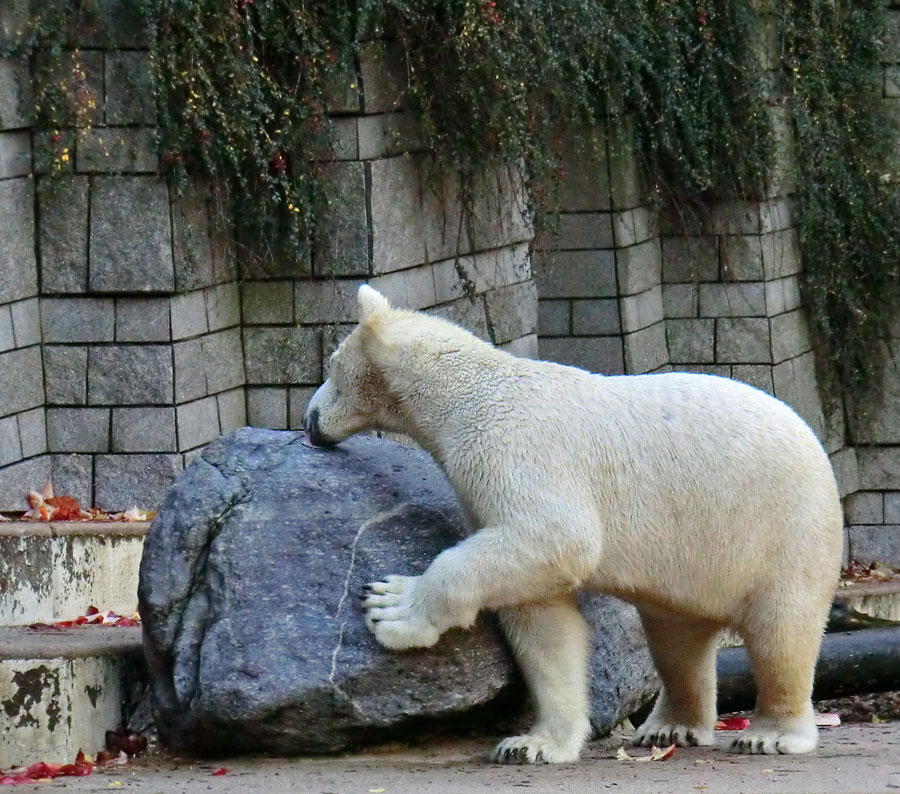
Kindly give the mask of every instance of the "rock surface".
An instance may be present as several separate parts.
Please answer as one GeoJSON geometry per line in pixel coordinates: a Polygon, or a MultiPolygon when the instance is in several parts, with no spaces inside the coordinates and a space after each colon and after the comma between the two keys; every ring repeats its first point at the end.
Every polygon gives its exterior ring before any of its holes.
{"type": "MultiPolygon", "coordinates": [[[[139,597],[155,715],[161,736],[171,746],[196,752],[240,750],[281,753],[334,751],[474,713],[522,689],[514,664],[491,615],[483,615],[471,631],[451,631],[432,649],[396,654],[381,649],[365,627],[358,597],[364,584],[388,573],[420,573],[436,554],[463,536],[462,522],[451,487],[426,453],[372,437],[354,438],[329,451],[308,448],[298,434],[245,428],[213,443],[178,479],[163,502],[147,537],[141,568],[139,597]]],[[[594,639],[593,722],[603,732],[640,705],[655,691],[656,680],[634,611],[609,598],[585,599],[594,639]]]]}

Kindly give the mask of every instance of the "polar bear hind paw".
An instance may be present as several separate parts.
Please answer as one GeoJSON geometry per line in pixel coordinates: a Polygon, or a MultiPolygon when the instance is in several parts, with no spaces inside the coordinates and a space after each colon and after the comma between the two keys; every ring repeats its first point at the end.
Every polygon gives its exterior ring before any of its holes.
{"type": "Polygon", "coordinates": [[[799,754],[811,752],[817,747],[817,733],[815,729],[788,733],[776,728],[754,730],[752,726],[732,740],[728,747],[729,752],[744,754],[799,754]]]}
{"type": "Polygon", "coordinates": [[[431,647],[439,640],[440,632],[421,613],[421,608],[417,609],[413,594],[418,577],[388,576],[384,582],[375,582],[368,585],[362,599],[363,607],[366,613],[366,625],[383,647],[393,650],[403,650],[411,648],[431,647]]]}
{"type": "Polygon", "coordinates": [[[655,746],[662,747],[674,744],[681,747],[694,746],[712,746],[714,742],[714,735],[712,730],[697,726],[690,726],[678,724],[649,724],[645,722],[636,732],[632,740],[632,745],[646,747],[655,746]]]}
{"type": "Polygon", "coordinates": [[[580,755],[580,747],[572,748],[546,735],[534,734],[528,734],[506,738],[498,744],[491,755],[491,762],[505,764],[524,764],[565,763],[577,761],[580,755]]]}

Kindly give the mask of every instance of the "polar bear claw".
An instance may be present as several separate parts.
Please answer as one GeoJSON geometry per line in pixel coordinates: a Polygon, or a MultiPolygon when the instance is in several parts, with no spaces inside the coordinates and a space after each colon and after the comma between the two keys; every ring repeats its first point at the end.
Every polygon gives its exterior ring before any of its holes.
{"type": "Polygon", "coordinates": [[[392,575],[382,581],[370,583],[367,587],[368,594],[363,597],[363,607],[366,613],[366,625],[382,646],[394,650],[433,646],[438,640],[441,632],[422,615],[422,610],[415,600],[416,584],[419,577],[413,577],[392,575]]]}

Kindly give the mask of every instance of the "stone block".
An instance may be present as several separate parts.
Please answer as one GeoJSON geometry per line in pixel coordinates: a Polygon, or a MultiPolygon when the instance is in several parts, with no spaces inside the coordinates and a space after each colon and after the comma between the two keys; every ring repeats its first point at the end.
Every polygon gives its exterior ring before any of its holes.
{"type": "Polygon", "coordinates": [[[322,379],[321,331],[313,328],[257,328],[243,328],[243,336],[247,383],[255,385],[298,384],[319,384],[322,379]]]}
{"type": "Polygon", "coordinates": [[[740,282],[726,283],[705,283],[699,285],[699,313],[701,317],[766,317],[766,295],[764,282],[740,282]]]}
{"type": "Polygon", "coordinates": [[[708,234],[737,235],[748,235],[759,234],[761,230],[761,206],[759,202],[748,200],[721,201],[709,209],[702,221],[704,232],[708,234]]]}
{"type": "Polygon", "coordinates": [[[789,359],[773,367],[772,372],[775,396],[790,405],[806,422],[821,441],[825,439],[825,420],[817,384],[814,353],[810,351],[796,358],[789,359]]]}
{"type": "MultiPolygon", "coordinates": [[[[356,280],[348,281],[331,279],[326,281],[303,280],[295,282],[295,319],[298,324],[313,324],[348,323],[355,322],[357,318],[357,292],[361,282],[356,280]]],[[[430,299],[433,303],[433,286],[430,299]]]]}
{"type": "Polygon", "coordinates": [[[706,281],[714,281],[718,279],[719,270],[718,251],[718,238],[711,236],[668,236],[662,238],[662,278],[665,283],[674,283],[706,281]]]}
{"type": "Polygon", "coordinates": [[[87,401],[87,369],[88,347],[64,345],[45,345],[43,349],[43,360],[47,402],[52,405],[84,405],[87,401]]]}
{"type": "Polygon", "coordinates": [[[440,317],[463,327],[485,341],[492,342],[485,305],[485,296],[476,296],[472,298],[464,297],[427,310],[428,314],[440,317]]]}
{"type": "Polygon", "coordinates": [[[622,248],[632,246],[646,241],[657,234],[655,216],[645,207],[639,207],[634,209],[613,213],[612,218],[615,247],[622,248]]]}
{"type": "MultiPolygon", "coordinates": [[[[846,524],[885,524],[888,512],[885,496],[882,492],[872,491],[861,491],[848,495],[844,503],[844,512],[846,524]]],[[[889,523],[900,523],[900,515],[893,516],[889,523]]]]}
{"type": "Polygon", "coordinates": [[[0,217],[3,221],[0,225],[0,304],[31,297],[37,294],[37,270],[35,254],[34,201],[32,180],[17,178],[0,181],[0,217]]]}
{"type": "Polygon", "coordinates": [[[648,327],[663,320],[662,286],[658,284],[650,289],[635,295],[624,296],[619,300],[622,326],[623,331],[628,333],[648,327]]]}
{"type": "Polygon", "coordinates": [[[116,342],[162,342],[171,340],[170,311],[169,299],[165,297],[146,297],[142,298],[116,298],[116,342]]]}
{"type": "Polygon", "coordinates": [[[204,290],[208,328],[212,332],[234,327],[240,324],[241,314],[239,288],[236,283],[228,283],[213,286],[204,290]]]}
{"type": "Polygon", "coordinates": [[[216,395],[219,418],[220,431],[223,435],[247,424],[246,403],[244,388],[236,388],[216,395]]]}
{"type": "MultiPolygon", "coordinates": [[[[228,281],[235,275],[228,271],[227,264],[230,260],[227,256],[217,257],[211,230],[213,223],[220,222],[209,208],[209,194],[200,183],[191,182],[181,193],[172,188],[171,203],[172,231],[175,289],[179,292],[186,292],[209,286],[220,281],[228,281]]],[[[225,234],[220,231],[218,236],[225,234]]]]}
{"type": "Polygon", "coordinates": [[[472,228],[470,212],[464,208],[459,176],[449,168],[442,168],[431,159],[425,159],[423,182],[421,192],[423,207],[425,242],[427,260],[435,262],[447,259],[449,264],[463,259],[475,249],[470,232],[472,228]]]}
{"type": "Polygon", "coordinates": [[[249,425],[256,427],[281,430],[288,429],[288,390],[284,388],[247,388],[247,420],[249,425]]]}
{"type": "Polygon", "coordinates": [[[353,117],[333,117],[329,118],[331,135],[330,148],[328,155],[325,159],[344,160],[360,160],[359,136],[358,123],[361,117],[351,116],[353,117]]]}
{"type": "MultiPolygon", "coordinates": [[[[576,336],[586,336],[609,335],[617,334],[621,331],[619,302],[613,299],[575,300],[571,302],[571,312],[572,334],[576,336]]],[[[566,309],[565,317],[568,321],[568,300],[563,302],[566,309]]],[[[568,332],[563,330],[559,335],[563,335],[568,332]]],[[[539,329],[540,327],[540,312],[539,314],[539,329]]]]}
{"type": "Polygon", "coordinates": [[[613,205],[617,210],[636,207],[642,203],[643,197],[642,181],[636,156],[637,146],[634,133],[633,120],[629,117],[619,118],[614,120],[610,130],[608,147],[610,192],[613,205]]]}
{"type": "Polygon", "coordinates": [[[670,284],[666,283],[662,285],[663,313],[666,318],[690,318],[697,317],[699,312],[699,288],[697,284],[670,284]]]}
{"type": "Polygon", "coordinates": [[[641,374],[657,370],[668,364],[669,360],[666,339],[665,323],[660,322],[624,336],[623,341],[625,360],[625,374],[641,374]]]}
{"type": "MultiPolygon", "coordinates": [[[[571,325],[572,302],[568,300],[545,300],[541,299],[538,303],[538,335],[543,336],[567,336],[573,333],[571,325]]],[[[585,316],[582,322],[590,327],[592,315],[597,315],[599,319],[603,317],[603,307],[593,307],[589,305],[582,310],[585,316]]],[[[618,327],[618,312],[617,301],[585,301],[589,304],[599,303],[612,304],[616,312],[616,327],[618,327]]]]}
{"type": "Polygon", "coordinates": [[[763,364],[742,364],[740,365],[734,365],[731,369],[731,376],[732,378],[746,383],[770,394],[774,395],[774,388],[771,365],[763,364]]]}
{"type": "Polygon", "coordinates": [[[578,212],[609,211],[613,205],[610,189],[610,173],[606,150],[606,137],[603,131],[599,130],[583,130],[568,135],[564,144],[566,168],[560,179],[559,183],[548,186],[547,192],[555,197],[562,212],[578,212]]]}
{"type": "Polygon", "coordinates": [[[856,449],[852,447],[846,447],[830,455],[830,460],[835,476],[841,498],[855,492],[860,489],[860,482],[858,461],[856,449]]]}
{"type": "MultiPolygon", "coordinates": [[[[528,244],[506,245],[494,250],[480,252],[463,260],[463,269],[474,284],[475,291],[479,293],[530,280],[532,276],[528,244]]],[[[435,278],[437,292],[437,275],[435,278]]]]}
{"type": "Polygon", "coordinates": [[[61,294],[86,292],[88,273],[88,230],[89,178],[85,176],[68,176],[61,180],[45,178],[40,180],[38,193],[40,220],[41,288],[43,294],[61,294]]]}
{"type": "Polygon", "coordinates": [[[849,543],[849,558],[865,565],[876,563],[884,563],[891,566],[900,566],[900,525],[864,525],[848,527],[849,543]]]}
{"type": "Polygon", "coordinates": [[[537,307],[538,299],[535,282],[531,280],[521,283],[499,288],[485,293],[485,301],[487,316],[494,344],[499,345],[536,332],[537,324],[537,307]]]}
{"type": "Polygon", "coordinates": [[[802,304],[800,292],[799,276],[795,275],[771,281],[765,282],[766,311],[770,317],[800,308],[802,304]]]}
{"type": "Polygon", "coordinates": [[[105,101],[106,123],[110,125],[155,125],[157,119],[152,67],[149,52],[143,51],[120,51],[105,52],[105,101]]]}
{"type": "Polygon", "coordinates": [[[139,501],[142,508],[155,509],[174,479],[183,468],[182,457],[177,454],[159,453],[161,454],[98,455],[95,464],[95,496],[97,506],[103,509],[115,511],[128,509],[139,501]]]}
{"type": "Polygon", "coordinates": [[[65,452],[96,453],[109,451],[110,429],[110,410],[106,408],[51,408],[47,409],[46,417],[47,423],[47,439],[49,451],[54,453],[65,452]]]}
{"type": "Polygon", "coordinates": [[[269,281],[267,282],[242,282],[241,287],[241,292],[243,316],[243,322],[248,325],[292,324],[294,320],[294,281],[269,281]]]}
{"type": "Polygon", "coordinates": [[[175,295],[170,300],[171,328],[172,340],[178,340],[193,337],[207,333],[209,329],[207,320],[206,301],[203,289],[175,295]]]}
{"type": "Polygon", "coordinates": [[[207,395],[206,369],[201,338],[195,338],[184,342],[173,344],[174,388],[175,402],[180,403],[199,398],[207,395]]]}
{"type": "MultiPolygon", "coordinates": [[[[10,57],[0,57],[0,130],[17,129],[30,126],[33,120],[33,104],[30,77],[27,60],[10,57]]],[[[0,42],[0,51],[4,47],[0,42]]]]}
{"type": "Polygon", "coordinates": [[[763,235],[760,239],[764,276],[767,281],[782,278],[800,273],[802,269],[802,262],[799,245],[799,238],[796,229],[788,229],[763,235]]]}
{"type": "Polygon", "coordinates": [[[359,65],[362,84],[363,112],[367,114],[388,112],[400,109],[403,105],[405,92],[408,84],[405,60],[401,46],[396,42],[375,41],[364,44],[359,56],[359,65]]]}
{"type": "Polygon", "coordinates": [[[502,350],[520,358],[539,359],[539,340],[537,334],[529,334],[497,346],[502,350]]]}
{"type": "Polygon", "coordinates": [[[322,382],[327,377],[330,366],[330,359],[332,355],[355,328],[357,324],[334,324],[326,326],[321,329],[322,335],[322,351],[323,371],[322,382]]]}
{"type": "Polygon", "coordinates": [[[562,213],[558,216],[555,228],[541,231],[535,239],[535,250],[551,250],[555,251],[615,248],[611,212],[587,212],[585,213],[562,213]]]}
{"type": "Polygon", "coordinates": [[[44,404],[44,382],[40,348],[36,346],[9,351],[0,355],[0,415],[7,415],[31,409],[44,404]]]}
{"type": "Polygon", "coordinates": [[[37,408],[16,415],[23,458],[33,457],[47,452],[46,420],[44,408],[37,408]]]}
{"type": "Polygon", "coordinates": [[[324,89],[324,99],[329,115],[345,113],[359,114],[361,107],[361,89],[359,76],[351,54],[350,58],[345,62],[337,64],[337,68],[326,78],[324,89]]]}
{"type": "Polygon", "coordinates": [[[576,298],[617,297],[616,266],[615,252],[609,250],[593,250],[591,251],[573,251],[543,252],[535,254],[535,273],[538,283],[538,292],[541,298],[576,298]]]}
{"type": "Polygon", "coordinates": [[[715,321],[710,319],[672,319],[665,322],[669,359],[674,363],[711,363],[715,361],[715,321]]]}
{"type": "Polygon", "coordinates": [[[24,176],[30,175],[32,169],[31,148],[31,138],[28,131],[9,131],[0,133],[0,179],[24,176]]]}
{"type": "Polygon", "coordinates": [[[171,291],[175,288],[168,192],[164,180],[154,176],[96,176],[93,181],[91,198],[89,283],[91,291],[116,292],[171,291]]]}
{"type": "MultiPolygon", "coordinates": [[[[893,491],[881,493],[874,493],[873,496],[878,496],[883,498],[883,513],[880,521],[875,518],[871,520],[848,521],[850,523],[869,523],[873,524],[877,523],[900,524],[900,492],[893,491]]],[[[879,514],[873,511],[875,516],[879,514]]]]}
{"type": "Polygon", "coordinates": [[[220,432],[218,413],[218,406],[215,396],[210,396],[177,407],[178,446],[182,452],[208,443],[218,436],[220,432]]]}
{"type": "Polygon", "coordinates": [[[5,466],[14,462],[20,461],[23,457],[18,429],[17,417],[13,415],[4,418],[0,418],[0,466],[5,466]]]}
{"type": "Polygon", "coordinates": [[[113,298],[44,298],[41,303],[41,324],[44,343],[91,342],[113,342],[115,337],[115,306],[113,298]]]}
{"type": "Polygon", "coordinates": [[[577,367],[593,372],[605,375],[619,375],[624,373],[624,359],[622,339],[618,336],[588,337],[544,338],[539,339],[539,352],[542,359],[577,367]]]}
{"type": "Polygon", "coordinates": [[[856,451],[859,467],[859,487],[864,490],[900,490],[900,446],[880,446],[878,447],[857,447],[856,451]]]}
{"type": "Polygon", "coordinates": [[[0,510],[7,511],[22,511],[27,510],[26,496],[29,491],[34,489],[36,483],[43,483],[50,479],[51,474],[50,465],[50,456],[44,455],[14,463],[2,469],[0,473],[0,510]]]}
{"type": "Polygon", "coordinates": [[[425,221],[422,207],[418,160],[415,156],[406,155],[400,157],[374,161],[367,165],[371,175],[371,203],[372,267],[375,274],[392,272],[425,262],[427,257],[425,246],[425,221]]]}
{"type": "Polygon", "coordinates": [[[796,225],[796,221],[793,202],[790,198],[782,197],[768,199],[760,204],[759,212],[760,218],[760,232],[764,235],[785,230],[789,230],[796,225]]]}
{"type": "Polygon", "coordinates": [[[797,310],[778,315],[770,319],[771,335],[772,362],[776,364],[788,359],[798,356],[810,350],[812,348],[807,320],[804,309],[797,310]]]}
{"type": "MultiPolygon", "coordinates": [[[[367,192],[366,179],[366,166],[359,162],[336,162],[325,165],[323,177],[324,204],[317,209],[318,216],[315,233],[313,268],[317,276],[334,276],[367,275],[369,271],[369,235],[366,201],[367,192]]],[[[382,234],[390,235],[389,227],[382,229],[382,234]]],[[[376,211],[373,198],[373,216],[376,211]]]]}
{"type": "Polygon", "coordinates": [[[722,236],[721,241],[722,279],[726,281],[759,281],[765,277],[761,239],[759,235],[747,235],[745,236],[722,236]]]}
{"type": "Polygon", "coordinates": [[[76,170],[81,173],[93,173],[112,174],[125,172],[132,173],[155,173],[158,169],[156,130],[144,127],[101,127],[86,130],[79,136],[76,160],[76,170]]]}
{"type": "Polygon", "coordinates": [[[15,340],[15,346],[20,348],[37,344],[42,341],[41,330],[40,305],[37,297],[17,302],[10,305],[12,324],[15,340]]]}
{"type": "Polygon", "coordinates": [[[173,402],[173,368],[171,347],[162,345],[109,345],[90,347],[88,357],[88,402],[92,405],[167,405],[173,402]]]}
{"type": "Polygon", "coordinates": [[[12,320],[12,313],[9,304],[0,306],[0,352],[14,349],[17,345],[16,344],[12,320]]]}
{"type": "Polygon", "coordinates": [[[290,388],[288,397],[289,407],[289,429],[294,430],[298,430],[303,428],[303,419],[305,411],[310,399],[315,391],[315,387],[290,388]]]}
{"type": "Polygon", "coordinates": [[[767,318],[721,318],[716,320],[716,361],[722,363],[771,363],[769,324],[767,318]]]}
{"type": "Polygon", "coordinates": [[[241,331],[238,327],[203,336],[201,340],[202,365],[206,373],[206,385],[209,395],[245,385],[244,360],[241,339],[241,331]]]}
{"type": "Polygon", "coordinates": [[[70,495],[77,499],[81,505],[94,505],[93,488],[93,454],[85,454],[65,453],[45,456],[50,463],[51,475],[47,475],[53,483],[55,492],[70,495]]]}
{"type": "Polygon", "coordinates": [[[651,289],[661,283],[661,253],[659,240],[655,238],[643,243],[616,251],[616,259],[619,291],[621,295],[633,295],[651,289]]]}
{"type": "Polygon", "coordinates": [[[111,451],[124,453],[141,452],[177,452],[175,410],[171,407],[125,407],[112,409],[112,438],[111,451]]]}
{"type": "MultiPolygon", "coordinates": [[[[708,375],[720,377],[730,377],[731,367],[727,365],[709,364],[690,364],[672,363],[670,371],[687,373],[708,375]]],[[[664,367],[659,371],[665,371],[664,367]]]]}
{"type": "Polygon", "coordinates": [[[393,272],[370,279],[369,284],[388,298],[393,306],[404,309],[417,310],[437,304],[433,271],[431,265],[422,265],[407,270],[393,272]]]}
{"type": "Polygon", "coordinates": [[[362,116],[357,119],[358,145],[358,159],[369,160],[382,157],[391,157],[412,152],[421,152],[426,148],[418,118],[410,110],[401,112],[362,116]]]}

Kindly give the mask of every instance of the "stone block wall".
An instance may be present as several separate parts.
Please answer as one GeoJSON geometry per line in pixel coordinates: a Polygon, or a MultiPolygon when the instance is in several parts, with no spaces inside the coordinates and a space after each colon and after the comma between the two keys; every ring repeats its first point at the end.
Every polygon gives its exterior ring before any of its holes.
{"type": "MultiPolygon", "coordinates": [[[[213,192],[198,183],[181,196],[168,187],[157,165],[154,97],[146,42],[126,0],[103,2],[104,28],[86,27],[79,32],[60,79],[78,79],[80,100],[69,125],[50,141],[41,141],[32,129],[29,67],[11,59],[0,61],[0,217],[11,221],[0,225],[0,443],[0,510],[22,510],[26,493],[52,478],[56,491],[105,508],[152,507],[174,476],[212,439],[246,423],[273,428],[298,428],[309,396],[326,375],[328,357],[356,320],[355,292],[366,280],[400,306],[432,311],[464,325],[486,339],[524,355],[536,355],[536,296],[529,255],[530,230],[514,197],[522,194],[506,172],[486,176],[467,215],[452,200],[452,180],[437,173],[403,104],[398,53],[390,42],[371,42],[353,72],[333,87],[334,153],[323,165],[332,195],[305,256],[296,259],[240,259],[213,192]]],[[[27,3],[0,4],[0,35],[13,36],[27,21],[27,3]]]]}

